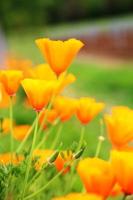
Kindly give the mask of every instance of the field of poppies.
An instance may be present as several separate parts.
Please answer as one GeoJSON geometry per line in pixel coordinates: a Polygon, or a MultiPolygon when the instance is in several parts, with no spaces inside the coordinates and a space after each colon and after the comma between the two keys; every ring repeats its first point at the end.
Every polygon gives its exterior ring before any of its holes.
{"type": "Polygon", "coordinates": [[[133,130],[133,111],[127,105],[131,104],[131,96],[130,91],[132,88],[129,82],[132,81],[131,68],[129,71],[130,76],[124,83],[119,95],[113,88],[113,84],[122,85],[123,79],[118,78],[112,81],[104,78],[108,76],[107,75],[114,78],[118,74],[126,75],[124,69],[117,69],[114,73],[104,69],[104,73],[100,70],[94,68],[90,68],[90,74],[87,73],[87,68],[81,62],[75,63],[70,67],[71,63],[84,45],[81,41],[74,39],[70,39],[66,41],[56,41],[45,38],[35,40],[36,45],[40,51],[46,62],[37,63],[35,67],[30,60],[17,59],[10,55],[5,61],[6,69],[0,70],[1,103],[0,101],[1,112],[0,127],[1,125],[0,162],[0,200],[25,200],[30,199],[37,200],[41,199],[52,200],[87,200],[126,199],[130,198],[133,193],[133,165],[132,160],[133,154],[132,150],[133,130]],[[107,98],[105,83],[110,84],[110,95],[116,95],[114,101],[107,98]],[[98,76],[101,76],[102,81],[96,82],[98,76]],[[100,85],[104,92],[100,93],[98,89],[100,85]],[[125,103],[125,105],[115,106],[115,99],[117,104],[125,103]],[[72,86],[77,81],[76,87],[72,86]],[[87,83],[93,84],[93,88],[87,83]],[[126,89],[127,84],[130,88],[126,89]],[[94,98],[94,92],[97,100],[94,98]],[[77,87],[79,91],[77,95],[77,87]],[[124,95],[129,94],[129,97],[124,95]]]}

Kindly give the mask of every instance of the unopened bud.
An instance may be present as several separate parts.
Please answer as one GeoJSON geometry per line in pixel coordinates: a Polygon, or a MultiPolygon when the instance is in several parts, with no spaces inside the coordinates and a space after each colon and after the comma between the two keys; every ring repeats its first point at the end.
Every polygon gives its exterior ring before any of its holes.
{"type": "Polygon", "coordinates": [[[51,124],[55,126],[59,123],[59,121],[61,120],[57,119],[51,124]]]}
{"type": "Polygon", "coordinates": [[[105,139],[105,137],[101,135],[101,136],[98,137],[99,141],[104,141],[105,139]]]}
{"type": "Polygon", "coordinates": [[[74,154],[74,159],[79,159],[82,155],[85,149],[86,148],[84,148],[80,149],[77,153],[74,154]]]}
{"type": "Polygon", "coordinates": [[[48,163],[50,163],[50,164],[54,162],[57,158],[59,154],[59,151],[55,151],[50,157],[49,159],[48,157],[48,163]]]}

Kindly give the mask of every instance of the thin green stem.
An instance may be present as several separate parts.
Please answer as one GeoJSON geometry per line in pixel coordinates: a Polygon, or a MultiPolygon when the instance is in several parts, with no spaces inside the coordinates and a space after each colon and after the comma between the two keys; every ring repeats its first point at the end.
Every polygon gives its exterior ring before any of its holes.
{"type": "Polygon", "coordinates": [[[35,181],[36,179],[37,181],[37,179],[40,175],[43,170],[49,165],[46,163],[41,170],[37,171],[37,172],[31,179],[28,183],[27,185],[28,189],[35,181]]]}
{"type": "Polygon", "coordinates": [[[125,193],[122,198],[122,200],[125,200],[127,196],[125,193]]]}
{"type": "MultiPolygon", "coordinates": [[[[32,125],[28,131],[25,137],[21,143],[20,144],[16,151],[16,153],[19,153],[22,149],[24,146],[26,142],[29,137],[30,133],[31,133],[35,126],[36,121],[36,117],[34,121],[32,124],[32,125]]],[[[39,118],[41,114],[41,112],[40,112],[37,117],[39,118]]]]}
{"type": "Polygon", "coordinates": [[[99,157],[99,156],[101,149],[103,141],[101,140],[99,140],[98,143],[96,150],[95,157],[99,157]]]}
{"type": "Polygon", "coordinates": [[[35,120],[30,128],[27,133],[25,137],[18,147],[16,151],[16,153],[19,153],[21,151],[27,140],[35,125],[36,119],[35,120]]]}
{"type": "Polygon", "coordinates": [[[23,200],[24,198],[25,193],[27,186],[28,177],[29,177],[30,168],[32,160],[32,156],[35,145],[37,133],[38,125],[38,112],[37,115],[36,120],[34,133],[32,143],[30,152],[28,161],[27,166],[25,177],[24,182],[24,186],[22,192],[21,198],[19,199],[23,200]]]}
{"type": "Polygon", "coordinates": [[[54,149],[56,146],[60,137],[62,130],[63,126],[62,122],[60,125],[59,123],[59,128],[58,129],[54,140],[51,146],[51,149],[54,149]]]}
{"type": "Polygon", "coordinates": [[[100,124],[101,132],[99,137],[98,138],[98,144],[96,150],[95,157],[99,157],[100,152],[101,150],[102,144],[104,140],[104,136],[103,135],[104,131],[103,126],[103,122],[101,119],[100,124]]]}
{"type": "Polygon", "coordinates": [[[68,175],[69,175],[69,180],[67,182],[65,189],[65,194],[70,192],[76,180],[75,176],[74,175],[75,170],[77,162],[75,160],[75,162],[71,168],[71,170],[68,175]]]}
{"type": "Polygon", "coordinates": [[[50,129],[45,133],[45,137],[43,137],[43,138],[38,144],[36,147],[36,149],[39,149],[45,142],[50,134],[53,130],[54,126],[50,127],[50,129]]]}
{"type": "Polygon", "coordinates": [[[55,180],[63,173],[65,168],[64,168],[59,172],[48,182],[42,187],[32,194],[27,196],[27,197],[24,198],[24,200],[26,200],[32,198],[37,195],[43,191],[55,180]]]}
{"type": "MultiPolygon", "coordinates": [[[[70,176],[70,178],[68,186],[66,188],[66,192],[69,192],[67,191],[72,189],[70,188],[72,188],[74,184],[76,179],[75,180],[74,173],[76,166],[77,162],[75,162],[71,169],[70,176]]],[[[76,151],[78,152],[81,148],[83,144],[85,131],[85,126],[82,126],[81,129],[80,137],[78,146],[76,151]]]]}
{"type": "Polygon", "coordinates": [[[77,148],[77,152],[78,151],[81,149],[84,139],[85,130],[85,126],[83,125],[81,129],[80,139],[79,140],[79,144],[77,148]]]}
{"type": "Polygon", "coordinates": [[[10,124],[10,146],[11,158],[11,162],[12,164],[13,156],[14,145],[13,138],[13,105],[12,98],[14,97],[10,97],[10,106],[9,110],[10,124]]]}
{"type": "Polygon", "coordinates": [[[44,117],[42,122],[38,131],[38,135],[40,135],[40,134],[43,129],[44,125],[46,122],[48,114],[48,112],[51,108],[55,97],[55,95],[53,95],[49,104],[47,108],[46,113],[44,117]]]}

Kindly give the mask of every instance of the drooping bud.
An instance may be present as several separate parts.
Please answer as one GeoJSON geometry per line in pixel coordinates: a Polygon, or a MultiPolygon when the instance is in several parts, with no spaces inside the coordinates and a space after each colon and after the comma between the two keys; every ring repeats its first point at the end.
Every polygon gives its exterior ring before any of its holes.
{"type": "Polygon", "coordinates": [[[54,152],[48,159],[48,163],[51,164],[56,160],[59,154],[59,151],[58,150],[54,152]]]}
{"type": "Polygon", "coordinates": [[[82,155],[85,149],[86,148],[82,148],[76,153],[75,153],[73,157],[75,158],[73,159],[79,159],[82,155]]]}
{"type": "Polygon", "coordinates": [[[101,135],[98,137],[99,141],[103,142],[105,139],[105,137],[101,135]]]}

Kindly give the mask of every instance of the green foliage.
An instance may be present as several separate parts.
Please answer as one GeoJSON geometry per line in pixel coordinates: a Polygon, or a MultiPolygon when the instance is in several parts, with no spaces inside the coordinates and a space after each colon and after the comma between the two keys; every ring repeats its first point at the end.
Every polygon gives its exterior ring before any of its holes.
{"type": "Polygon", "coordinates": [[[44,25],[50,22],[50,23],[61,22],[72,20],[74,21],[75,20],[86,19],[99,16],[111,15],[121,13],[127,13],[132,11],[132,1],[130,0],[77,0],[41,0],[27,0],[29,1],[23,0],[1,0],[0,3],[0,20],[4,27],[9,29],[36,26],[44,25]]]}
{"type": "Polygon", "coordinates": [[[5,198],[6,192],[8,185],[8,180],[10,169],[8,166],[0,165],[0,197],[2,197],[1,200],[3,200],[5,198]]]}

